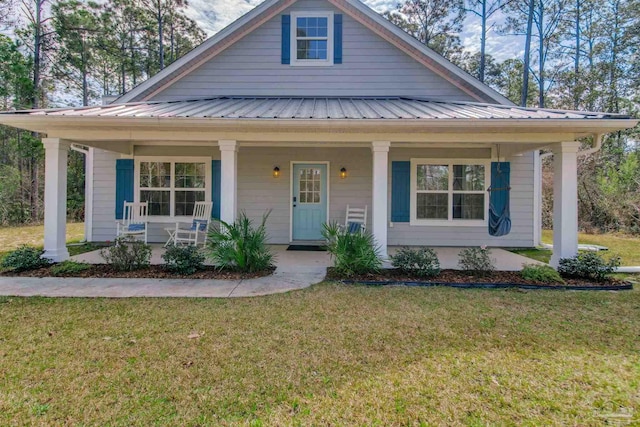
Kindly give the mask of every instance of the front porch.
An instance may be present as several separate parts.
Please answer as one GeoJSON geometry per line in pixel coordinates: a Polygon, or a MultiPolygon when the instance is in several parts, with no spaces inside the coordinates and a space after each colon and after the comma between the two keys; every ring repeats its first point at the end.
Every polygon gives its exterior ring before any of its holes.
{"type": "MultiPolygon", "coordinates": [[[[321,275],[317,281],[321,281],[327,268],[332,265],[329,253],[320,251],[287,251],[288,245],[271,245],[275,257],[276,269],[274,277],[293,274],[308,274],[321,275]]],[[[503,271],[520,271],[524,264],[542,264],[542,263],[500,248],[492,248],[491,252],[495,262],[496,270],[503,271]]],[[[458,269],[458,254],[463,247],[435,247],[442,269],[458,269]]],[[[70,257],[74,261],[92,264],[100,264],[105,263],[98,250],[70,257]]],[[[165,252],[162,244],[152,244],[151,265],[164,265],[161,255],[165,252]]],[[[398,250],[397,246],[388,247],[388,252],[391,256],[398,250]]],[[[388,268],[392,265],[388,261],[384,263],[384,267],[388,268]]],[[[205,264],[212,265],[208,259],[205,264]]]]}

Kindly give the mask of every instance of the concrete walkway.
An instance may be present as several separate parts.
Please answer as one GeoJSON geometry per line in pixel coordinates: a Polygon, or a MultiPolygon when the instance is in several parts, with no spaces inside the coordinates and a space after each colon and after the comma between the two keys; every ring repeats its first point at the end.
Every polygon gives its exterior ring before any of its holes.
{"type": "MultiPolygon", "coordinates": [[[[286,292],[308,287],[323,280],[330,262],[329,255],[325,252],[286,251],[286,246],[273,246],[277,267],[273,275],[254,279],[236,280],[168,279],[81,278],[60,278],[0,277],[0,295],[9,296],[83,297],[108,297],[112,298],[129,297],[217,297],[222,298],[259,296],[286,292]]],[[[89,262],[98,259],[97,251],[73,257],[74,260],[89,262]]],[[[155,247],[152,262],[159,258],[160,249],[155,247]]]]}
{"type": "MultiPolygon", "coordinates": [[[[58,278],[0,277],[0,295],[5,296],[85,297],[107,297],[111,298],[130,297],[217,297],[222,298],[259,296],[286,292],[305,288],[322,281],[325,276],[327,267],[331,265],[329,254],[324,252],[285,251],[287,246],[272,246],[276,259],[277,268],[273,275],[260,278],[241,280],[163,279],[84,278],[58,278]]],[[[500,249],[492,249],[492,256],[496,261],[497,270],[521,270],[523,263],[539,263],[531,259],[500,249]]],[[[457,256],[460,248],[436,248],[443,269],[457,268],[457,256]]],[[[72,257],[77,261],[92,262],[101,262],[98,251],[72,257]]],[[[158,261],[163,249],[154,247],[153,261],[158,261]]],[[[390,248],[391,254],[395,250],[390,248]]]]}

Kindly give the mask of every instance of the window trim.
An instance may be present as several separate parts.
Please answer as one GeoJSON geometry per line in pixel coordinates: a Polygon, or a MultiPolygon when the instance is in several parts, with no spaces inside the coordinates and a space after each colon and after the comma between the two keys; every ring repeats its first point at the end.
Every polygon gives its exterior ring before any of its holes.
{"type": "MultiPolygon", "coordinates": [[[[491,159],[451,159],[415,158],[411,158],[410,183],[410,225],[415,226],[457,226],[486,227],[488,223],[488,216],[489,196],[487,190],[490,184],[490,179],[491,159]],[[453,165],[483,165],[485,168],[485,180],[483,192],[484,196],[484,208],[485,216],[484,220],[476,220],[454,219],[453,214],[452,202],[454,193],[461,193],[461,191],[453,191],[453,165]],[[448,219],[418,219],[416,210],[417,204],[417,165],[448,165],[450,171],[449,176],[448,190],[446,192],[448,195],[448,219]]],[[[470,194],[478,194],[478,192],[466,192],[470,194]]]]}
{"type": "Polygon", "coordinates": [[[136,156],[134,159],[134,202],[139,203],[141,190],[140,183],[141,162],[162,162],[171,164],[170,186],[165,188],[170,192],[170,216],[150,216],[151,222],[172,222],[190,220],[193,216],[175,216],[175,190],[179,191],[183,189],[175,187],[175,163],[205,163],[205,188],[204,186],[205,197],[204,201],[208,202],[212,201],[212,157],[203,157],[152,156],[136,156]]]}
{"type": "Polygon", "coordinates": [[[296,11],[290,13],[291,20],[290,39],[290,66],[330,66],[334,65],[334,11],[296,11]],[[327,18],[327,60],[309,59],[297,59],[297,17],[308,18],[327,18]]]}

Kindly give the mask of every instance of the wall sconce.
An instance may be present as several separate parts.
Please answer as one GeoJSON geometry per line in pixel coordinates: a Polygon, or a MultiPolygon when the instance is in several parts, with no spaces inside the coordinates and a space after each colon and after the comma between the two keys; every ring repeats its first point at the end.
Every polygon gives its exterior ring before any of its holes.
{"type": "Polygon", "coordinates": [[[275,178],[279,178],[280,174],[280,170],[278,166],[276,166],[275,168],[274,166],[273,173],[273,177],[275,178]]]}
{"type": "Polygon", "coordinates": [[[341,179],[345,179],[347,176],[347,172],[346,168],[342,167],[340,170],[340,177],[341,179]]]}

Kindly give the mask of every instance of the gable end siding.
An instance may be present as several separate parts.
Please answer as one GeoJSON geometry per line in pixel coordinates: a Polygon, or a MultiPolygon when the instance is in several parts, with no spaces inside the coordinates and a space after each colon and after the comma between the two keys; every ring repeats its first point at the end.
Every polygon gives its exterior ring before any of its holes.
{"type": "Polygon", "coordinates": [[[312,96],[321,94],[327,96],[420,96],[443,100],[474,101],[469,95],[422,65],[397,48],[324,0],[301,0],[263,25],[211,60],[151,98],[157,101],[168,101],[220,96],[312,96]],[[282,15],[305,10],[326,10],[342,15],[342,62],[339,66],[297,67],[283,64],[282,15]]]}

